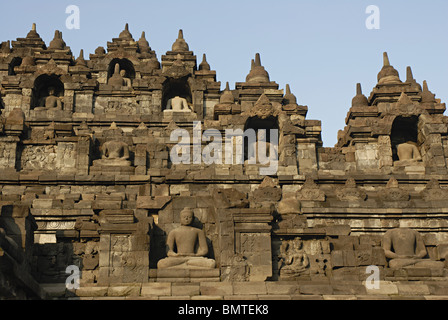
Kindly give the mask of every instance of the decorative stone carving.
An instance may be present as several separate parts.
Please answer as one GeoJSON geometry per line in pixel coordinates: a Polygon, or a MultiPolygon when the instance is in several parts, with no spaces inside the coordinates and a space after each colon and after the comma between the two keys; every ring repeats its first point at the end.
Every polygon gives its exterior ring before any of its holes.
{"type": "Polygon", "coordinates": [[[45,221],[39,222],[37,223],[39,228],[39,230],[65,230],[74,229],[75,227],[75,221],[51,220],[53,221],[45,221]]]}
{"type": "Polygon", "coordinates": [[[399,183],[396,179],[392,177],[388,182],[385,188],[381,189],[378,193],[379,198],[383,200],[390,201],[408,201],[410,197],[409,192],[406,191],[399,187],[399,183]]]}
{"type": "Polygon", "coordinates": [[[31,146],[32,145],[24,147],[21,157],[21,165],[22,169],[56,170],[56,160],[57,156],[55,146],[53,145],[43,145],[31,146]]]}
{"type": "Polygon", "coordinates": [[[283,136],[282,143],[280,143],[279,157],[280,165],[287,166],[297,166],[296,145],[296,140],[295,136],[291,134],[292,135],[287,135],[283,136]]]}
{"type": "Polygon", "coordinates": [[[280,250],[279,258],[281,259],[282,263],[280,267],[280,278],[289,278],[301,275],[309,269],[310,262],[308,257],[302,246],[302,240],[298,239],[294,239],[282,243],[280,250]]]}
{"type": "Polygon", "coordinates": [[[434,179],[431,179],[427,184],[425,188],[421,193],[422,197],[425,201],[440,201],[444,200],[448,198],[448,190],[446,189],[442,189],[440,185],[438,180],[434,179]]]}
{"type": "Polygon", "coordinates": [[[130,102],[122,101],[108,101],[107,105],[104,108],[104,113],[108,114],[109,113],[126,114],[130,114],[134,113],[138,106],[135,104],[130,102]]]}
{"type": "Polygon", "coordinates": [[[13,168],[15,167],[16,155],[16,144],[14,143],[0,143],[0,168],[13,168]]]}
{"type": "MultiPolygon", "coordinates": [[[[247,115],[250,117],[257,117],[263,120],[263,119],[267,119],[269,117],[274,116],[274,117],[278,116],[281,110],[272,103],[267,96],[263,93],[258,100],[254,105],[248,112],[247,115]]],[[[280,107],[281,109],[281,104],[280,107]]]]}
{"type": "Polygon", "coordinates": [[[163,75],[164,75],[171,78],[178,79],[185,77],[186,77],[191,74],[190,73],[186,68],[184,63],[182,60],[182,55],[178,54],[177,53],[176,59],[172,64],[171,66],[167,68],[163,71],[163,75]]]}
{"type": "Polygon", "coordinates": [[[307,177],[305,182],[301,189],[298,193],[297,195],[297,199],[301,201],[325,201],[326,198],[325,194],[314,181],[315,180],[308,177],[307,177]]]}
{"type": "Polygon", "coordinates": [[[337,188],[336,191],[336,195],[339,200],[344,201],[350,201],[365,200],[367,196],[366,192],[365,192],[357,187],[356,182],[353,178],[348,178],[345,185],[343,188],[337,188]]]}
{"type": "Polygon", "coordinates": [[[171,231],[168,236],[167,243],[169,249],[167,254],[167,258],[160,260],[157,265],[158,269],[171,268],[185,268],[190,269],[199,268],[210,269],[215,268],[216,263],[215,260],[204,257],[208,254],[208,247],[205,232],[192,226],[191,225],[194,219],[194,212],[190,209],[183,209],[180,215],[181,226],[171,231]],[[198,247],[196,250],[196,244],[198,247]]]}
{"type": "Polygon", "coordinates": [[[270,177],[265,177],[263,181],[257,189],[253,193],[253,201],[257,204],[261,204],[264,202],[269,202],[273,203],[277,202],[281,199],[282,195],[282,191],[278,184],[277,180],[270,177]]]}
{"type": "MultiPolygon", "coordinates": [[[[130,209],[107,209],[100,212],[98,218],[99,225],[98,232],[100,236],[100,240],[98,249],[99,257],[99,279],[98,283],[121,283],[146,282],[148,279],[149,265],[150,230],[154,220],[145,214],[138,215],[138,219],[134,214],[134,210],[130,209]]],[[[91,229],[91,223],[82,226],[91,229]]]]}
{"type": "Polygon", "coordinates": [[[419,267],[424,268],[443,268],[444,266],[443,262],[426,259],[427,253],[423,239],[417,231],[406,228],[398,228],[387,231],[383,237],[382,245],[385,252],[386,258],[390,259],[389,262],[389,267],[392,268],[419,267]]]}

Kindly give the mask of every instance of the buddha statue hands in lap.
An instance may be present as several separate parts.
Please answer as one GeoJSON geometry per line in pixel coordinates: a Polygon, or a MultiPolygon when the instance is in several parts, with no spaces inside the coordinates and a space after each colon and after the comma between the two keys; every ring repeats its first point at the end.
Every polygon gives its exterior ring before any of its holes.
{"type": "Polygon", "coordinates": [[[102,146],[102,159],[96,160],[94,162],[101,165],[106,166],[130,166],[131,162],[128,160],[130,155],[129,154],[129,146],[125,142],[117,140],[113,140],[105,142],[102,146]]]}
{"type": "Polygon", "coordinates": [[[397,154],[400,161],[410,162],[414,161],[420,161],[422,160],[421,155],[418,148],[416,143],[411,141],[407,141],[407,142],[397,145],[397,154]]]}
{"type": "Polygon", "coordinates": [[[129,87],[133,86],[132,85],[131,79],[126,77],[126,70],[122,69],[120,72],[120,76],[122,77],[123,81],[123,85],[129,87]]]}
{"type": "Polygon", "coordinates": [[[205,234],[202,230],[191,226],[194,219],[194,214],[191,209],[185,208],[180,215],[180,220],[181,226],[173,230],[168,234],[167,243],[169,249],[167,255],[167,257],[159,261],[157,266],[159,269],[168,268],[191,268],[189,269],[199,268],[210,269],[215,268],[215,260],[204,257],[208,252],[208,247],[205,234]]]}
{"type": "Polygon", "coordinates": [[[168,100],[166,110],[178,111],[179,112],[191,112],[193,111],[189,105],[186,99],[179,96],[176,96],[168,100]]]}
{"type": "Polygon", "coordinates": [[[428,254],[422,237],[417,231],[406,228],[397,228],[387,231],[384,236],[382,244],[386,258],[390,259],[389,264],[390,268],[418,267],[427,268],[443,268],[444,266],[443,262],[439,261],[433,261],[429,259],[423,259],[428,254]]]}
{"type": "Polygon", "coordinates": [[[282,258],[282,265],[280,268],[280,275],[288,277],[289,276],[296,276],[306,271],[309,266],[309,259],[307,255],[303,249],[303,245],[302,240],[292,240],[282,245],[281,249],[281,253],[279,257],[282,258]]]}
{"type": "Polygon", "coordinates": [[[56,91],[54,87],[49,87],[48,90],[48,96],[43,98],[40,102],[40,108],[38,109],[53,109],[62,110],[62,103],[60,99],[60,98],[55,95],[55,91],[56,91]]]}

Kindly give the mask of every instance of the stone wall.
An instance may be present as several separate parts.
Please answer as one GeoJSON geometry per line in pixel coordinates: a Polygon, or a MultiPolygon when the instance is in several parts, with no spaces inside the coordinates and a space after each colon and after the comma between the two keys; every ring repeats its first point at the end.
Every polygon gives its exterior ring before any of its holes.
{"type": "MultiPolygon", "coordinates": [[[[363,95],[359,85],[346,119],[346,127],[338,133],[338,144],[330,148],[322,146],[320,121],[306,119],[308,107],[300,105],[288,86],[283,91],[269,76],[257,53],[245,82],[237,82],[233,91],[228,84],[223,91],[205,56],[199,65],[180,32],[178,38],[160,62],[144,37],[135,42],[127,28],[105,48],[100,47],[86,60],[82,51],[76,59],[67,45],[58,38],[47,47],[34,28],[26,37],[0,47],[1,112],[0,145],[0,201],[9,222],[8,208],[22,208],[35,223],[34,229],[4,227],[8,239],[26,247],[10,249],[8,240],[1,241],[0,248],[17,263],[16,251],[27,256],[24,272],[51,295],[60,297],[239,298],[296,298],[304,294],[311,298],[372,297],[393,298],[397,295],[439,296],[447,293],[431,281],[446,281],[446,248],[448,244],[447,207],[447,118],[443,114],[446,106],[429,91],[426,82],[421,86],[413,78],[409,68],[407,81],[402,82],[385,55],[385,63],[369,98],[363,95]],[[193,228],[205,233],[207,252],[203,256],[216,266],[207,270],[191,268],[158,268],[159,262],[167,257],[169,233],[182,225],[180,214],[186,208],[194,212],[193,228]],[[398,228],[415,230],[425,245],[427,267],[390,268],[383,238],[387,232],[398,228]],[[265,129],[275,158],[266,163],[252,162],[249,141],[242,134],[251,130],[257,135],[265,129]],[[366,271],[369,266],[377,266],[385,289],[377,294],[365,289],[366,271]],[[67,266],[77,266],[81,272],[81,288],[70,294],[65,288],[67,266]],[[397,281],[422,281],[421,287],[403,286],[397,281]],[[173,161],[179,150],[187,157],[183,163],[173,161]],[[11,68],[14,58],[22,59],[21,65],[11,68]],[[173,133],[181,133],[182,141],[173,138],[173,133]]],[[[27,285],[17,281],[14,297],[24,297],[27,285]]],[[[5,264],[1,280],[11,276],[11,264],[5,264]]]]}

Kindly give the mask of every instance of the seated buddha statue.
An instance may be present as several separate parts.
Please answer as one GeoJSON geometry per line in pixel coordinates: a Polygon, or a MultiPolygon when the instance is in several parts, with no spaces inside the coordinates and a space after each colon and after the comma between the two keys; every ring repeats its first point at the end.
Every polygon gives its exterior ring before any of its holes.
{"type": "Polygon", "coordinates": [[[55,91],[56,91],[54,87],[49,87],[48,90],[48,96],[45,97],[40,100],[39,105],[39,107],[35,109],[41,109],[39,110],[47,109],[53,109],[62,110],[62,103],[60,99],[60,98],[55,95],[55,91]]]}
{"type": "Polygon", "coordinates": [[[170,110],[180,112],[191,112],[193,111],[185,98],[178,96],[176,96],[168,100],[166,108],[166,110],[170,110]]]}
{"type": "Polygon", "coordinates": [[[444,263],[440,261],[434,261],[429,259],[425,259],[427,252],[423,239],[417,231],[407,228],[396,228],[386,232],[383,238],[382,245],[385,252],[385,256],[389,259],[389,267],[392,268],[418,267],[425,268],[444,268],[444,263]]]}
{"type": "Polygon", "coordinates": [[[109,166],[130,166],[132,161],[129,161],[129,146],[125,142],[117,140],[114,140],[106,142],[102,145],[102,159],[94,160],[94,165],[109,166]]]}
{"type": "Polygon", "coordinates": [[[420,161],[422,158],[417,146],[415,142],[409,141],[406,142],[398,145],[397,146],[397,154],[400,161],[407,161],[411,160],[416,161],[420,161]]]}
{"type": "Polygon", "coordinates": [[[127,84],[123,76],[122,69],[120,72],[120,66],[117,62],[114,67],[114,72],[112,76],[108,79],[108,85],[110,85],[114,87],[120,87],[127,86],[127,84]]]}
{"type": "Polygon", "coordinates": [[[126,70],[122,69],[120,72],[120,76],[122,77],[123,81],[123,85],[128,87],[132,87],[132,83],[130,78],[126,77],[126,70]]]}
{"type": "Polygon", "coordinates": [[[210,269],[215,268],[216,263],[214,259],[205,258],[208,252],[208,247],[205,234],[203,230],[193,227],[192,225],[194,218],[194,212],[190,209],[186,208],[180,212],[180,221],[181,225],[178,228],[174,229],[168,234],[167,243],[169,249],[166,257],[158,262],[157,266],[159,269],[170,268],[176,268],[197,269],[195,268],[210,269]]]}

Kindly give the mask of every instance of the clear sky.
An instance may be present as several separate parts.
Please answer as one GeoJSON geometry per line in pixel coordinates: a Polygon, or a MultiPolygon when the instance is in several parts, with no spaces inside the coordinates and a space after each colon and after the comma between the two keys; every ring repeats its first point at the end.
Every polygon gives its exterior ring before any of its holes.
{"type": "Polygon", "coordinates": [[[382,66],[382,53],[387,50],[392,65],[399,71],[402,80],[406,79],[406,66],[411,66],[415,78],[421,84],[427,79],[430,90],[446,104],[448,100],[448,0],[417,1],[413,0],[235,0],[226,1],[206,0],[177,0],[163,1],[141,0],[88,0],[53,0],[37,1],[23,0],[19,1],[1,1],[0,42],[26,36],[34,21],[37,25],[37,31],[47,44],[53,39],[55,29],[62,31],[64,40],[76,56],[84,49],[86,59],[99,46],[107,47],[107,42],[119,35],[127,22],[135,40],[139,39],[142,31],[146,32],[147,40],[159,59],[170,49],[177,36],[179,29],[183,29],[185,39],[200,61],[204,52],[212,69],[217,71],[217,78],[223,90],[227,81],[233,89],[236,82],[244,81],[256,52],[260,53],[262,63],[270,75],[271,81],[276,81],[283,90],[288,82],[300,105],[307,105],[309,109],[307,119],[322,120],[322,135],[325,146],[330,147],[336,143],[338,130],[344,128],[346,115],[354,95],[357,81],[362,84],[364,94],[368,96],[377,82],[377,75],[382,66]],[[80,28],[71,30],[66,27],[67,14],[65,9],[70,5],[78,6],[80,14],[80,28]],[[380,29],[368,29],[365,24],[371,13],[365,13],[368,5],[376,5],[380,11],[380,29]]]}

